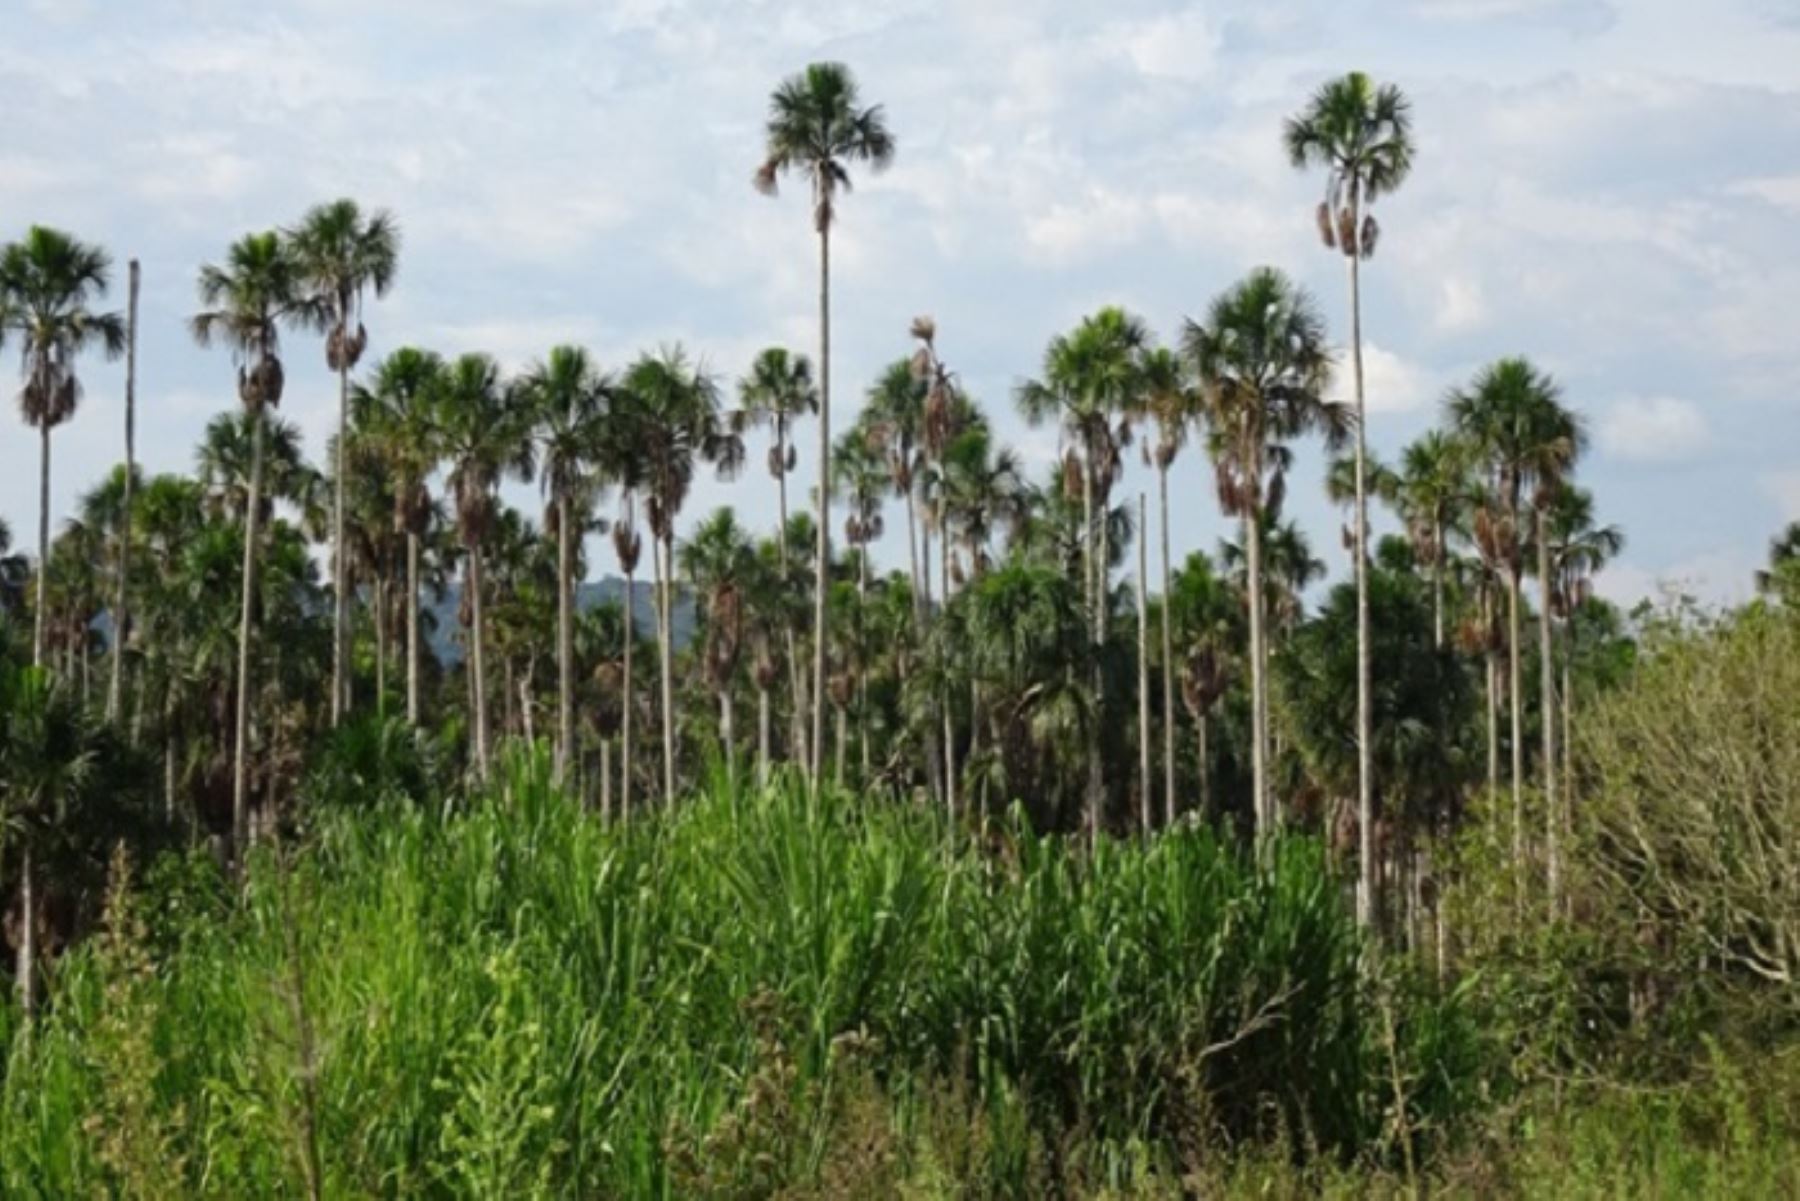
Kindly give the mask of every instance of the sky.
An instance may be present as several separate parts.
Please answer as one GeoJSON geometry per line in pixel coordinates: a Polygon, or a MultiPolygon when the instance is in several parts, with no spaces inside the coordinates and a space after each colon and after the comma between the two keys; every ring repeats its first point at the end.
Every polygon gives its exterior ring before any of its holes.
{"type": "MultiPolygon", "coordinates": [[[[816,243],[799,189],[770,200],[751,189],[770,90],[810,60],[847,62],[899,140],[892,170],[857,176],[833,237],[833,420],[847,423],[882,364],[907,353],[910,317],[934,315],[942,353],[1035,474],[1057,457],[1055,431],[1028,429],[1011,402],[1051,337],[1105,304],[1124,304],[1168,341],[1220,291],[1260,264],[1277,265],[1312,291],[1338,339],[1349,322],[1344,260],[1319,245],[1311,216],[1323,182],[1286,162],[1280,126],[1325,79],[1355,68],[1402,86],[1413,102],[1418,153],[1412,178],[1377,209],[1384,236],[1363,274],[1370,448],[1385,459],[1438,419],[1444,393],[1496,357],[1524,353],[1554,375],[1593,436],[1579,476],[1628,543],[1600,590],[1627,603],[1674,587],[1719,604],[1744,597],[1770,537],[1800,505],[1800,0],[1313,0],[1246,2],[592,0],[0,0],[0,239],[49,223],[109,248],[118,265],[111,304],[124,307],[124,261],[142,260],[139,451],[148,470],[188,470],[205,421],[236,403],[229,355],[188,338],[196,272],[242,234],[294,222],[310,204],[345,195],[395,213],[405,235],[396,287],[368,310],[369,364],[399,345],[486,352],[519,371],[560,341],[584,343],[609,367],[676,341],[704,360],[728,392],[761,346],[816,350],[816,243]]],[[[83,409],[53,436],[55,520],[122,455],[123,366],[85,361],[83,409]]],[[[335,421],[336,390],[316,337],[290,336],[284,410],[319,456],[335,421]]],[[[1233,533],[1215,506],[1210,470],[1191,450],[1171,470],[1171,537],[1177,557],[1233,533]]],[[[0,511],[21,544],[34,540],[37,498],[36,436],[12,413],[0,427],[0,511]]],[[[1288,502],[1337,580],[1349,569],[1317,453],[1304,454],[1288,502]]],[[[755,446],[743,478],[697,487],[683,525],[728,502],[748,521],[772,526],[776,494],[755,446]]],[[[1155,485],[1135,456],[1121,498],[1155,485]]],[[[891,533],[877,557],[900,566],[906,543],[891,533]]]]}

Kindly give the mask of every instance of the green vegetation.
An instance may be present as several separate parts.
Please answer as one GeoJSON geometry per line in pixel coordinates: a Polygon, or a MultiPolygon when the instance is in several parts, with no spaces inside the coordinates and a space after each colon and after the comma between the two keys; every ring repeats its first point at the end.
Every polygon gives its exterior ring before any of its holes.
{"type": "Polygon", "coordinates": [[[227,351],[235,377],[186,474],[140,476],[126,404],[126,454],[51,538],[50,431],[76,417],[82,355],[135,348],[137,309],[107,314],[108,254],[39,226],[0,253],[0,336],[20,342],[22,415],[39,434],[42,494],[36,555],[16,555],[0,521],[0,893],[14,995],[0,1002],[0,1196],[589,1197],[1780,1196],[1800,1188],[1800,527],[1776,537],[1747,607],[1618,611],[1590,586],[1624,540],[1580,481],[1586,425],[1555,379],[1521,356],[1494,361],[1444,398],[1442,421],[1383,464],[1364,429],[1360,275],[1380,232],[1368,209],[1412,171],[1411,110],[1401,92],[1356,73],[1326,85],[1286,130],[1293,163],[1326,172],[1319,234],[1350,268],[1349,392],[1321,306],[1279,268],[1255,267],[1196,306],[1168,346],[1134,313],[1106,306],[1054,337],[1012,403],[1060,444],[1054,468],[1033,479],[952,364],[956,332],[913,318],[854,421],[831,427],[830,234],[855,166],[886,167],[896,139],[842,65],[814,64],[773,93],[757,185],[803,184],[819,246],[819,358],[767,347],[734,386],[679,344],[610,365],[569,344],[514,374],[476,347],[397,347],[366,366],[362,306],[397,283],[399,225],[346,199],[236,241],[198,276],[195,341],[227,351]],[[340,394],[338,431],[318,467],[279,411],[294,337],[320,336],[340,394]],[[751,426],[766,426],[774,528],[688,506],[704,476],[737,479],[751,426]],[[1170,473],[1209,469],[1230,538],[1171,563],[1170,473]],[[1344,583],[1284,506],[1321,442],[1326,496],[1348,510],[1344,583]],[[1133,440],[1156,475],[1160,573],[1152,590],[1148,490],[1130,496],[1133,440]],[[625,580],[617,603],[582,604],[604,538],[625,580]],[[888,500],[906,507],[905,569],[882,570],[888,500]],[[816,432],[818,492],[790,509],[788,477],[816,432]],[[512,503],[533,482],[545,505],[539,522],[512,503]]]}

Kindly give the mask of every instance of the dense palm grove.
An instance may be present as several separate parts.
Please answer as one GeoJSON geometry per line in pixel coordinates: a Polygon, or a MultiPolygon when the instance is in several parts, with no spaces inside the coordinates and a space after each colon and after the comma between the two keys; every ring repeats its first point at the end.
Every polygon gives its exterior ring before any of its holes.
{"type": "MultiPolygon", "coordinates": [[[[478,791],[526,741],[545,744],[554,783],[607,824],[670,819],[714,788],[794,787],[931,810],[951,841],[998,850],[1016,821],[1104,857],[1100,843],[1203,827],[1292,872],[1283,830],[1317,835],[1368,935],[1441,975],[1482,931],[1459,929],[1457,849],[1478,821],[1510,897],[1548,919],[1567,914],[1573,817],[1596,782],[1574,749],[1585,716],[1631,669],[1638,627],[1589,588],[1624,539],[1580,481],[1585,426],[1554,378],[1524,357],[1495,360],[1445,397],[1439,426],[1384,460],[1365,441],[1360,286],[1381,234],[1374,209],[1412,170],[1411,111],[1399,91],[1354,74],[1326,85],[1286,126],[1293,164],[1323,176],[1318,235],[1347,268],[1347,354],[1335,354],[1325,305],[1270,266],[1249,270],[1160,339],[1139,315],[1108,307],[1053,335],[1010,399],[972,397],[956,372],[957,332],[923,316],[894,334],[894,362],[871,380],[834,380],[830,357],[830,238],[857,170],[887,165],[896,139],[841,66],[813,65],[774,93],[758,188],[799,185],[819,244],[818,352],[770,346],[732,380],[678,345],[612,364],[565,344],[514,374],[474,347],[400,347],[377,359],[365,353],[403,263],[398,221],[343,199],[231,242],[199,270],[191,330],[237,398],[209,423],[189,474],[143,474],[133,460],[137,263],[130,264],[125,312],[107,308],[118,281],[106,251],[40,226],[0,254],[0,329],[22,362],[21,414],[40,440],[44,502],[29,552],[0,530],[6,730],[0,752],[8,937],[25,1021],[44,1000],[37,983],[98,918],[112,848],[197,848],[240,877],[259,848],[306,834],[319,762],[358,762],[357,744],[405,742],[478,791]],[[55,430],[80,417],[84,363],[129,354],[123,463],[91,486],[72,515],[48,511],[55,430]],[[317,462],[282,415],[287,361],[322,351],[340,386],[338,434],[317,462]],[[1208,476],[1236,537],[1171,562],[1170,477],[1208,476]],[[1327,531],[1303,531],[1284,512],[1288,494],[1319,487],[1344,507],[1348,580],[1326,586],[1327,531]],[[1061,461],[1039,479],[996,437],[984,399],[1056,432],[1061,461]],[[687,502],[703,474],[736,481],[749,509],[777,508],[775,528],[754,530],[730,507],[697,517],[687,502]],[[787,485],[803,454],[829,486],[803,497],[787,485]],[[1309,446],[1327,451],[1323,480],[1295,470],[1309,446]],[[507,485],[535,484],[542,508],[508,504],[507,485]],[[624,584],[599,601],[585,580],[616,574],[624,584]],[[878,548],[903,545],[902,570],[880,570],[878,548]]],[[[1779,593],[1800,550],[1791,530],[1762,586],[1779,593]]]]}

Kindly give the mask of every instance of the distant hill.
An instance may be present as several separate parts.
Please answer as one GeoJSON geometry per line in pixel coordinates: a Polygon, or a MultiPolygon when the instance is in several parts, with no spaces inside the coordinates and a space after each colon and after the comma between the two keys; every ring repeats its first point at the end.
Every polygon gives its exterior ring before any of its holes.
{"type": "MultiPolygon", "coordinates": [[[[457,616],[461,601],[461,586],[459,582],[448,586],[441,600],[426,599],[426,607],[436,619],[435,628],[429,636],[432,649],[439,661],[447,665],[461,662],[462,652],[457,616]]],[[[584,582],[576,587],[577,611],[584,611],[605,603],[620,603],[626,584],[622,577],[609,576],[597,581],[584,582]]],[[[634,584],[633,618],[640,636],[653,639],[655,632],[654,585],[638,579],[634,584]]],[[[677,649],[684,648],[692,638],[696,625],[696,614],[692,599],[685,591],[677,590],[672,615],[674,644],[677,649]]]]}

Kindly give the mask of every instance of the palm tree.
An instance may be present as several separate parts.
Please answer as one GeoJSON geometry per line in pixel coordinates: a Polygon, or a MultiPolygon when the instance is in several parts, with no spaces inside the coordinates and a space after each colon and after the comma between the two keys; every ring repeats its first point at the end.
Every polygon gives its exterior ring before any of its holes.
{"type": "Polygon", "coordinates": [[[813,714],[810,771],[815,783],[821,778],[826,657],[830,513],[825,487],[830,479],[830,235],[839,191],[850,191],[850,165],[867,162],[878,173],[891,163],[896,147],[880,106],[862,107],[853,74],[840,63],[815,63],[784,81],[771,96],[764,159],[753,178],[758,189],[772,196],[782,173],[804,175],[811,187],[814,225],[820,245],[819,462],[818,477],[822,484],[817,535],[814,630],[813,714]]]}
{"type": "Polygon", "coordinates": [[[1323,167],[1327,176],[1326,196],[1318,208],[1318,227],[1325,246],[1340,250],[1348,265],[1355,414],[1355,510],[1353,526],[1353,557],[1357,590],[1358,698],[1358,810],[1363,842],[1362,881],[1358,904],[1358,921],[1366,930],[1374,920],[1374,866],[1369,851],[1372,846],[1371,718],[1367,567],[1367,494],[1364,477],[1366,417],[1360,307],[1360,261],[1374,254],[1380,227],[1368,210],[1374,202],[1398,189],[1409,173],[1413,154],[1409,102],[1395,85],[1376,85],[1365,73],[1353,72],[1322,86],[1303,113],[1287,122],[1284,133],[1287,150],[1295,168],[1323,167]]]}
{"type": "Polygon", "coordinates": [[[337,482],[333,505],[334,623],[331,719],[334,727],[349,704],[348,643],[350,638],[348,568],[344,547],[346,466],[342,456],[347,447],[349,408],[349,375],[367,346],[367,332],[360,319],[364,295],[386,296],[396,274],[400,240],[398,224],[389,212],[378,210],[365,216],[354,200],[344,198],[311,208],[291,234],[294,252],[326,332],[326,362],[339,376],[338,459],[334,468],[337,482]]]}
{"type": "MultiPolygon", "coordinates": [[[[857,600],[858,644],[864,642],[862,623],[868,600],[869,576],[869,546],[884,534],[883,499],[892,486],[887,462],[866,423],[859,423],[841,438],[833,457],[833,492],[845,498],[850,509],[845,522],[845,542],[857,551],[857,600]]],[[[865,781],[869,774],[871,763],[867,701],[867,673],[859,662],[857,676],[861,760],[865,781]]]]}
{"type": "Polygon", "coordinates": [[[605,480],[601,471],[611,383],[580,347],[560,346],[553,349],[544,363],[533,367],[520,383],[534,414],[543,456],[542,484],[551,503],[556,530],[558,571],[558,729],[555,772],[562,780],[574,753],[573,695],[574,691],[573,633],[576,539],[589,523],[589,511],[598,499],[605,480]]]}
{"type": "Polygon", "coordinates": [[[734,724],[733,685],[743,640],[745,594],[756,571],[754,546],[729,507],[723,507],[702,523],[680,549],[680,568],[703,603],[705,616],[704,671],[719,703],[721,742],[729,781],[735,786],[737,757],[734,724]]]}
{"type": "Polygon", "coordinates": [[[1145,461],[1156,468],[1158,479],[1160,546],[1160,589],[1166,603],[1160,606],[1160,629],[1164,720],[1163,739],[1164,809],[1165,825],[1172,825],[1175,817],[1175,676],[1171,622],[1167,599],[1170,587],[1168,471],[1187,439],[1190,425],[1200,412],[1199,396],[1191,384],[1189,366],[1182,357],[1164,346],[1145,349],[1140,361],[1140,401],[1145,415],[1155,423],[1157,437],[1142,444],[1145,461]]]}
{"type": "Polygon", "coordinates": [[[673,543],[675,524],[700,463],[712,463],[722,478],[731,478],[742,463],[742,441],[721,417],[717,380],[701,366],[690,362],[679,346],[639,358],[621,380],[623,411],[619,424],[633,449],[646,498],[658,598],[658,630],[660,643],[665,805],[672,807],[676,792],[672,644],[673,543]]]}
{"type": "Polygon", "coordinates": [[[641,540],[635,521],[636,492],[631,480],[623,480],[622,485],[623,516],[611,526],[613,545],[625,581],[623,603],[624,616],[621,694],[621,802],[618,815],[623,819],[630,814],[632,788],[632,756],[634,699],[633,674],[633,645],[637,638],[635,619],[635,571],[641,556],[641,540]]]}
{"type": "Polygon", "coordinates": [[[395,527],[406,534],[406,585],[407,721],[416,727],[421,723],[420,560],[422,543],[434,511],[427,482],[439,463],[434,422],[435,392],[441,386],[444,364],[435,353],[404,347],[390,354],[376,367],[371,385],[358,387],[352,397],[353,421],[375,444],[392,486],[395,527]]]}
{"type": "MultiPolygon", "coordinates": [[[[1563,406],[1557,383],[1523,358],[1507,358],[1482,369],[1467,388],[1453,391],[1445,404],[1449,423],[1485,463],[1498,510],[1486,533],[1505,568],[1507,586],[1515,861],[1522,872],[1524,855],[1522,674],[1520,651],[1520,585],[1523,569],[1521,510],[1529,488],[1537,514],[1541,578],[1548,578],[1543,520],[1557,488],[1585,445],[1585,432],[1579,420],[1563,406]]],[[[1556,813],[1553,677],[1548,668],[1548,614],[1541,629],[1545,668],[1542,692],[1546,805],[1556,813]]],[[[1557,847],[1546,847],[1552,893],[1558,885],[1557,847]]]]}
{"type": "Polygon", "coordinates": [[[1572,486],[1558,489],[1548,519],[1548,545],[1551,575],[1550,596],[1564,629],[1561,677],[1563,741],[1562,746],[1565,809],[1572,811],[1575,801],[1572,741],[1574,701],[1572,674],[1578,613],[1592,598],[1591,583],[1593,576],[1622,552],[1625,541],[1623,533],[1616,525],[1596,526],[1592,493],[1572,486]]]}
{"type": "Polygon", "coordinates": [[[1240,594],[1215,572],[1213,562],[1202,552],[1193,552],[1174,576],[1163,602],[1186,650],[1181,664],[1183,702],[1194,722],[1202,815],[1209,819],[1216,816],[1212,800],[1211,757],[1208,742],[1209,715],[1224,694],[1231,678],[1224,649],[1236,640],[1244,610],[1240,594]]]}
{"type": "MultiPolygon", "coordinates": [[[[771,346],[760,353],[739,385],[741,410],[748,425],[769,425],[772,439],[768,460],[769,471],[778,483],[779,528],[785,530],[788,521],[787,476],[795,467],[797,456],[791,442],[793,424],[802,417],[819,412],[819,394],[808,358],[771,346]]],[[[789,672],[795,742],[802,760],[807,761],[805,732],[807,728],[805,693],[792,625],[782,629],[789,672]]],[[[787,546],[785,538],[776,540],[782,580],[788,577],[787,546]]]]}
{"type": "MultiPolygon", "coordinates": [[[[1112,486],[1121,476],[1121,448],[1129,441],[1131,413],[1138,407],[1142,386],[1139,358],[1149,343],[1149,332],[1140,320],[1117,307],[1108,307],[1083,320],[1074,332],[1053,338],[1044,354],[1040,378],[1019,386],[1015,402],[1033,427],[1055,420],[1065,455],[1066,478],[1075,480],[1083,498],[1084,584],[1091,630],[1090,683],[1097,713],[1105,713],[1100,655],[1104,646],[1108,573],[1104,554],[1097,544],[1101,531],[1095,517],[1105,511],[1112,486]]],[[[1100,722],[1091,723],[1088,786],[1090,837],[1097,837],[1103,814],[1104,787],[1099,746],[1100,722]]]]}
{"type": "MultiPolygon", "coordinates": [[[[1322,431],[1330,442],[1338,441],[1354,418],[1323,395],[1329,381],[1330,361],[1324,322],[1310,296],[1273,268],[1260,268],[1214,300],[1203,324],[1188,320],[1182,341],[1201,382],[1220,499],[1227,514],[1241,517],[1245,533],[1251,665],[1253,809],[1259,841],[1265,844],[1280,817],[1268,791],[1268,660],[1264,592],[1263,535],[1265,519],[1278,513],[1285,493],[1286,442],[1311,431],[1322,431]]],[[[1366,877],[1373,860],[1371,815],[1364,814],[1362,835],[1366,877]]]]}
{"type": "Polygon", "coordinates": [[[131,566],[131,519],[133,493],[136,481],[135,454],[135,397],[138,306],[141,274],[138,259],[132,258],[128,265],[128,298],[126,328],[125,443],[126,452],[123,497],[123,511],[127,516],[121,525],[118,552],[118,571],[112,616],[113,648],[107,708],[108,720],[119,720],[122,704],[124,648],[129,629],[127,584],[131,566]]]}
{"type": "Polygon", "coordinates": [[[20,843],[19,924],[15,974],[24,1018],[29,1023],[35,1010],[36,942],[39,909],[35,895],[37,853],[89,780],[95,760],[83,708],[65,685],[56,685],[42,666],[14,670],[0,662],[0,834],[13,834],[20,843]]]}
{"type": "Polygon", "coordinates": [[[22,240],[8,245],[0,255],[0,337],[13,332],[21,337],[22,386],[18,398],[23,416],[40,434],[40,495],[37,600],[33,647],[34,663],[43,663],[46,613],[44,568],[49,552],[49,507],[52,429],[73,417],[82,395],[75,363],[81,353],[97,344],[109,358],[117,357],[125,347],[125,325],[119,314],[94,312],[90,306],[107,292],[111,261],[104,249],[88,245],[59,230],[33,225],[22,240]]]}
{"type": "Polygon", "coordinates": [[[1444,605],[1444,580],[1448,551],[1447,536],[1460,522],[1473,497],[1468,448],[1444,431],[1430,431],[1404,449],[1393,495],[1417,557],[1430,568],[1433,594],[1434,645],[1441,649],[1445,644],[1444,605]]]}
{"type": "Polygon", "coordinates": [[[233,751],[233,853],[241,857],[246,832],[251,644],[262,498],[266,412],[279,406],[286,378],[279,354],[279,326],[284,323],[305,323],[316,317],[317,304],[302,295],[298,263],[280,235],[271,231],[247,235],[229,247],[224,265],[202,266],[197,283],[201,309],[190,321],[191,334],[203,348],[221,340],[230,351],[237,370],[239,398],[251,435],[251,460],[243,512],[244,542],[233,751]]]}
{"type": "Polygon", "coordinates": [[[484,544],[496,522],[496,489],[507,476],[529,481],[535,459],[530,414],[516,393],[503,385],[497,364],[485,354],[468,353],[448,364],[433,408],[437,444],[450,471],[447,480],[466,557],[466,591],[471,621],[470,651],[472,719],[477,770],[485,776],[489,763],[488,684],[486,671],[483,562],[484,544]]]}

